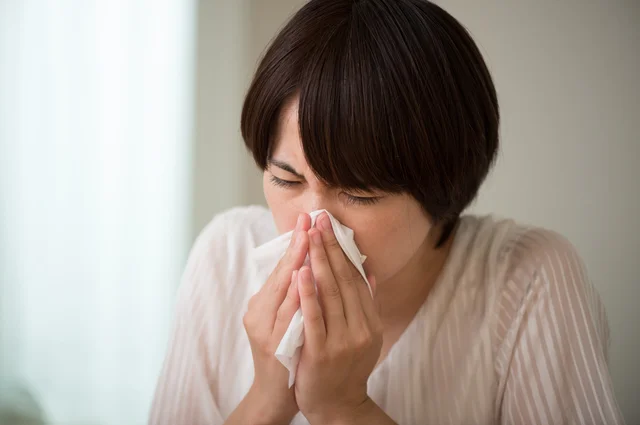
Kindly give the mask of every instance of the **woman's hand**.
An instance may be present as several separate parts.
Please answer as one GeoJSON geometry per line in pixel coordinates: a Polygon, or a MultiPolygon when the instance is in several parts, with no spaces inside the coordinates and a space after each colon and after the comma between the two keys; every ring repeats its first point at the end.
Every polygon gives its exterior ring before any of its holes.
{"type": "MultiPolygon", "coordinates": [[[[381,321],[366,283],[357,270],[345,256],[334,234],[328,217],[323,213],[318,219],[316,228],[309,230],[311,267],[302,267],[297,275],[304,325],[305,342],[303,346],[295,384],[296,401],[301,411],[310,422],[326,424],[337,422],[354,423],[357,416],[364,414],[363,410],[373,405],[367,394],[367,380],[376,364],[381,351],[382,342],[381,321]],[[315,278],[318,294],[313,282],[315,278]]],[[[373,278],[368,279],[373,286],[373,278]]]]}
{"type": "Polygon", "coordinates": [[[295,276],[305,260],[309,248],[308,231],[310,224],[310,217],[306,214],[301,214],[296,225],[290,246],[260,291],[252,297],[243,321],[251,346],[255,372],[253,384],[242,405],[255,414],[250,418],[258,418],[261,423],[289,423],[298,411],[294,391],[288,387],[288,371],[277,359],[274,354],[293,316],[300,305],[295,276]]]}

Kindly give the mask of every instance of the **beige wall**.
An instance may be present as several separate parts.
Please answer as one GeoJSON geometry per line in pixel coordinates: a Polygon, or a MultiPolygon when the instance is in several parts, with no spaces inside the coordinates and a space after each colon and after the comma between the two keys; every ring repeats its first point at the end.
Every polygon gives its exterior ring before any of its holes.
{"type": "Polygon", "coordinates": [[[250,55],[249,7],[245,0],[204,0],[198,2],[196,83],[195,140],[193,167],[193,212],[192,219],[194,236],[209,221],[213,214],[234,205],[248,203],[247,195],[252,168],[241,141],[239,126],[243,94],[253,71],[250,55]]]}
{"type": "MultiPolygon", "coordinates": [[[[640,1],[589,1],[481,2],[469,0],[440,0],[441,4],[469,28],[483,51],[495,78],[502,109],[502,150],[498,164],[471,211],[480,213],[493,212],[557,230],[570,238],[580,251],[606,304],[612,331],[611,365],[618,398],[629,423],[640,423],[640,406],[636,402],[640,389],[640,371],[634,360],[640,357],[640,310],[635,305],[640,296],[640,222],[640,167],[636,163],[640,157],[640,84],[640,1]]],[[[263,202],[259,177],[242,148],[238,128],[241,99],[260,52],[287,18],[304,0],[201,1],[199,38],[197,155],[195,178],[195,215],[196,231],[217,211],[238,204],[263,202]]]]}
{"type": "Polygon", "coordinates": [[[491,67],[499,93],[503,120],[501,131],[503,146],[499,162],[473,208],[474,212],[495,212],[556,230],[567,236],[578,248],[606,305],[612,333],[611,368],[618,399],[629,423],[640,423],[640,407],[637,402],[640,391],[640,371],[634,361],[640,357],[640,311],[634,303],[640,298],[640,188],[640,167],[636,164],[640,157],[640,15],[640,2],[604,1],[562,1],[508,2],[477,2],[465,0],[442,0],[438,2],[468,27],[480,45],[491,67]]]}
{"type": "Polygon", "coordinates": [[[261,175],[246,152],[242,143],[239,127],[243,97],[259,58],[268,43],[285,21],[305,1],[299,0],[201,0],[198,4],[198,17],[196,83],[196,120],[193,179],[193,196],[192,235],[196,235],[215,213],[235,205],[264,202],[262,194],[261,175]]]}

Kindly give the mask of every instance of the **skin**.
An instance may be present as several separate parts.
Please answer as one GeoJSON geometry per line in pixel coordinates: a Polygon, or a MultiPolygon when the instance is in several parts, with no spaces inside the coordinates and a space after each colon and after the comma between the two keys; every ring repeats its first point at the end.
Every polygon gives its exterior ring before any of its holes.
{"type": "Polygon", "coordinates": [[[245,319],[245,326],[251,343],[256,373],[253,387],[226,423],[288,423],[299,409],[312,424],[390,424],[394,422],[366,395],[366,383],[375,366],[383,359],[424,302],[443,266],[450,249],[451,241],[439,249],[434,248],[440,229],[435,226],[416,200],[409,195],[374,192],[357,193],[328,187],[318,180],[306,162],[298,129],[296,98],[283,109],[272,158],[263,178],[264,193],[280,234],[294,229],[295,240],[261,291],[252,298],[245,319]],[[305,324],[305,338],[294,388],[287,388],[288,371],[272,356],[298,306],[302,307],[305,324]],[[310,228],[309,212],[319,209],[327,209],[341,222],[354,230],[356,244],[367,257],[364,268],[374,289],[374,299],[369,293],[365,282],[340,249],[325,213],[318,217],[315,228],[310,228]],[[308,252],[311,260],[310,267],[301,265],[308,252]]]}

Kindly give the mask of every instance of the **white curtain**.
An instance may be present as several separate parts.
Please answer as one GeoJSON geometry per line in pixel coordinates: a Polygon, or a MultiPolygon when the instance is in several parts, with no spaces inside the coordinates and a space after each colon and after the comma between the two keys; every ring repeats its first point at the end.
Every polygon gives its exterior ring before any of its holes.
{"type": "Polygon", "coordinates": [[[189,176],[191,145],[194,3],[190,0],[0,0],[0,384],[0,409],[40,409],[48,424],[144,424],[170,329],[174,294],[188,249],[190,224],[189,176]]]}

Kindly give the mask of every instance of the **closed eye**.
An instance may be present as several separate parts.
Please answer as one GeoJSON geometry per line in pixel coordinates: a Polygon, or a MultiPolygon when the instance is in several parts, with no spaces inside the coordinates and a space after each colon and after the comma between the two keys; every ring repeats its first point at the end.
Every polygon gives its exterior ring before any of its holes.
{"type": "Polygon", "coordinates": [[[297,181],[292,181],[281,179],[277,177],[273,174],[270,179],[271,181],[274,185],[279,187],[290,188],[301,184],[301,182],[297,181]]]}
{"type": "MultiPolygon", "coordinates": [[[[345,198],[345,202],[349,205],[359,205],[366,206],[376,204],[382,197],[367,197],[357,196],[344,192],[341,193],[345,198]]],[[[301,185],[303,183],[299,181],[293,181],[282,179],[272,174],[270,178],[271,183],[278,187],[287,188],[293,188],[301,185]]]]}
{"type": "Polygon", "coordinates": [[[346,201],[348,204],[357,205],[372,205],[376,203],[380,200],[380,197],[362,197],[356,196],[346,193],[344,193],[345,197],[346,197],[346,201]]]}

